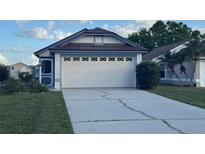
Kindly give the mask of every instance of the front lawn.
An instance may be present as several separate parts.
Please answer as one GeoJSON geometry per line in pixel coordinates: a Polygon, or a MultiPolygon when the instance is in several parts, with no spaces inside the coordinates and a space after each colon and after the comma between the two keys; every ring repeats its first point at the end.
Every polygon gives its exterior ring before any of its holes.
{"type": "Polygon", "coordinates": [[[147,91],[164,96],[168,98],[174,99],[182,102],[197,106],[203,108],[205,108],[205,88],[186,87],[180,86],[173,86],[161,85],[153,89],[147,91]]]}
{"type": "Polygon", "coordinates": [[[61,92],[47,92],[45,93],[20,94],[12,95],[0,95],[0,133],[8,133],[6,134],[15,133],[19,134],[24,133],[62,133],[73,133],[72,125],[71,124],[61,92]]]}

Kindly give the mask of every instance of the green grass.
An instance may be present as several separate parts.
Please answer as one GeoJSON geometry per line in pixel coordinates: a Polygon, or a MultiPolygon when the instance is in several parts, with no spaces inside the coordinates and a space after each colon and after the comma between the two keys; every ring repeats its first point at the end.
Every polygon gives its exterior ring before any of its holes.
{"type": "Polygon", "coordinates": [[[22,94],[10,95],[1,95],[0,98],[0,133],[13,134],[13,133],[18,134],[30,134],[37,133],[42,134],[47,133],[51,134],[52,133],[62,134],[67,133],[73,133],[72,125],[71,124],[61,92],[47,92],[45,93],[22,94]]]}
{"type": "Polygon", "coordinates": [[[153,89],[147,91],[164,96],[168,98],[169,98],[183,102],[189,104],[203,108],[205,108],[205,88],[186,87],[180,86],[173,86],[161,85],[153,89]]]}

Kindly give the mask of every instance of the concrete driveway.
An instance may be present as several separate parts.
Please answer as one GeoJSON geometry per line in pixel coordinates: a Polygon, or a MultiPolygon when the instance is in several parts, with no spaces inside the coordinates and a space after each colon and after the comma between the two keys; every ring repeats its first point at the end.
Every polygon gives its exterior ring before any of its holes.
{"type": "Polygon", "coordinates": [[[63,89],[63,93],[66,104],[73,126],[75,133],[93,133],[91,134],[100,133],[160,133],[205,133],[205,110],[200,108],[189,105],[163,97],[140,90],[133,89],[127,88],[109,88],[100,89],[63,89]]]}

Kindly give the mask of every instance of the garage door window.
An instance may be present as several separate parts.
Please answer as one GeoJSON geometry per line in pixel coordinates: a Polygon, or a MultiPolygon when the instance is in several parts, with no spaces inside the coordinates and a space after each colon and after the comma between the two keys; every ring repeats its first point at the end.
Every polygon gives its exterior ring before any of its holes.
{"type": "Polygon", "coordinates": [[[132,58],[131,57],[127,57],[126,60],[127,61],[132,61],[132,58]]]}
{"type": "Polygon", "coordinates": [[[80,57],[73,57],[73,61],[80,61],[80,57]]]}
{"type": "Polygon", "coordinates": [[[97,61],[97,57],[91,57],[91,61],[97,61]]]}
{"type": "Polygon", "coordinates": [[[100,57],[100,61],[106,61],[106,57],[100,57]]]}
{"type": "Polygon", "coordinates": [[[115,58],[113,57],[109,57],[109,61],[115,61],[115,58]]]}
{"type": "Polygon", "coordinates": [[[123,61],[125,59],[122,57],[118,57],[117,60],[119,61],[123,61]]]}
{"type": "Polygon", "coordinates": [[[64,61],[71,61],[71,57],[64,57],[64,61]]]}
{"type": "Polygon", "coordinates": [[[51,73],[51,61],[49,60],[46,60],[42,61],[42,73],[51,73]]]}
{"type": "Polygon", "coordinates": [[[82,61],[89,61],[89,57],[82,57],[82,61]]]}

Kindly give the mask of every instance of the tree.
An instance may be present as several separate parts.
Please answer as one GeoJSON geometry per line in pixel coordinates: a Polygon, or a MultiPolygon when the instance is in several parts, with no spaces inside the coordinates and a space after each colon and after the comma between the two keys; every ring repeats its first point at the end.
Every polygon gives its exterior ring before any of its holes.
{"type": "Polygon", "coordinates": [[[151,35],[150,31],[146,30],[148,29],[142,28],[139,32],[133,33],[128,36],[129,37],[129,41],[130,40],[133,42],[135,42],[139,44],[148,49],[151,49],[155,47],[155,45],[151,35]]]}
{"type": "Polygon", "coordinates": [[[205,54],[205,40],[201,40],[200,38],[195,38],[197,39],[193,39],[186,43],[185,42],[186,48],[184,48],[179,52],[184,52],[186,54],[186,58],[189,60],[193,60],[194,62],[194,66],[190,81],[191,82],[192,82],[194,75],[196,67],[196,62],[198,58],[198,56],[199,58],[201,54],[205,54]]]}
{"type": "Polygon", "coordinates": [[[185,75],[186,80],[186,84],[188,81],[188,77],[187,73],[186,68],[184,65],[184,63],[186,59],[186,54],[187,56],[186,52],[181,51],[177,53],[176,54],[176,64],[179,64],[180,66],[180,73],[185,75]]]}
{"type": "Polygon", "coordinates": [[[177,78],[180,82],[181,83],[183,84],[183,82],[177,74],[175,70],[175,66],[176,66],[178,62],[177,59],[178,54],[177,53],[173,53],[170,51],[166,52],[165,54],[158,58],[158,60],[162,63],[166,64],[166,65],[172,72],[177,78]]]}
{"type": "Polygon", "coordinates": [[[163,21],[160,20],[158,21],[154,24],[153,25],[149,30],[152,35],[152,38],[155,44],[155,47],[159,47],[164,45],[169,43],[167,41],[169,40],[165,39],[168,37],[168,33],[167,26],[163,21]]]}
{"type": "Polygon", "coordinates": [[[191,28],[190,28],[185,24],[184,24],[181,22],[178,23],[174,21],[167,21],[168,39],[167,37],[168,42],[171,42],[168,44],[173,43],[183,41],[189,40],[192,36],[192,32],[191,28]]]}
{"type": "Polygon", "coordinates": [[[187,41],[194,38],[201,36],[205,37],[205,35],[201,35],[199,31],[195,30],[194,31],[189,27],[185,24],[181,22],[169,21],[166,22],[159,20],[148,29],[143,28],[136,32],[129,35],[128,34],[128,39],[141,45],[150,50],[151,50],[154,48],[163,46],[174,43],[183,41],[187,41]]]}
{"type": "Polygon", "coordinates": [[[4,65],[0,64],[0,82],[8,79],[9,75],[7,67],[4,65]]]}

